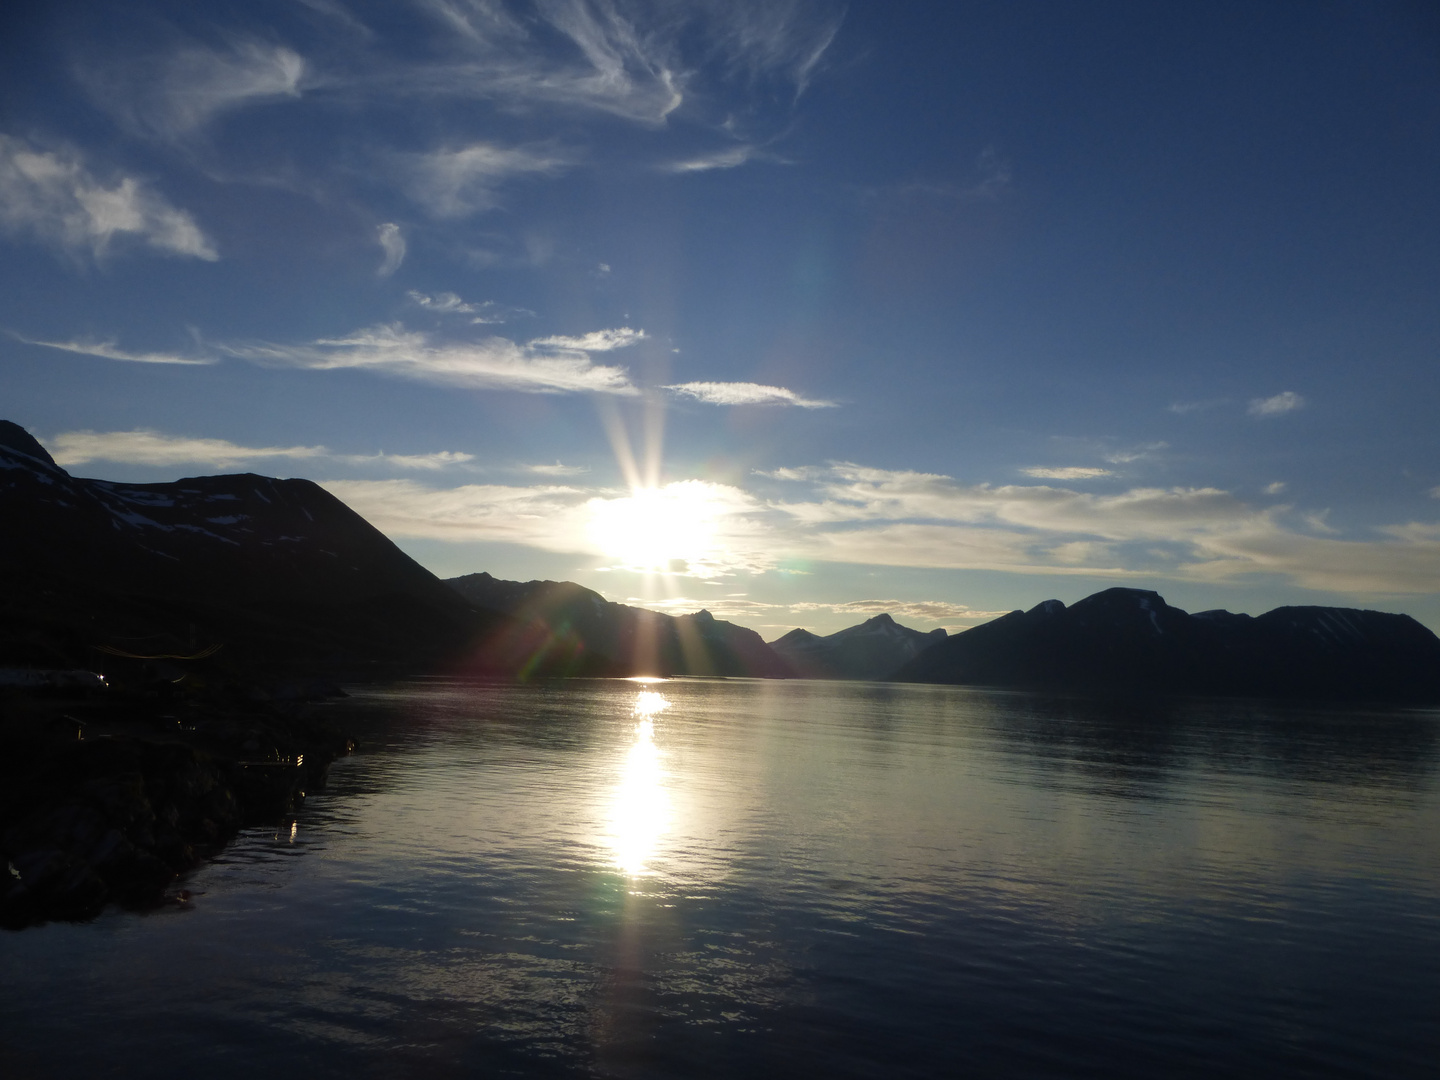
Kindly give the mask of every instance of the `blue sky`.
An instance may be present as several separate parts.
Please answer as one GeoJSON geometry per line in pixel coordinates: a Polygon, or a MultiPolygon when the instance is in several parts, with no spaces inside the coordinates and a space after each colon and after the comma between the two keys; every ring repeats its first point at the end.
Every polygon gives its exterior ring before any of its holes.
{"type": "Polygon", "coordinates": [[[681,612],[703,606],[774,636],[797,624],[827,633],[886,609],[911,626],[961,628],[1011,609],[1122,584],[1155,589],[1188,610],[1321,603],[1405,611],[1440,629],[1440,375],[1440,23],[1423,4],[911,4],[278,0],[245,4],[34,4],[0,18],[0,413],[32,429],[75,474],[139,481],[243,470],[320,480],[437,573],[574,579],[613,598],[681,612]]]}

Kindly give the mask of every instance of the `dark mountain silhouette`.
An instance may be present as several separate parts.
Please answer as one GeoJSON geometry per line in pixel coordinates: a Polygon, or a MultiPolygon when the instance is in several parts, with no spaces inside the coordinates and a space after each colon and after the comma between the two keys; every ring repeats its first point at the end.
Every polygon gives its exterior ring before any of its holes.
{"type": "Polygon", "coordinates": [[[1409,616],[1339,608],[1286,607],[1255,618],[1218,611],[1187,615],[1152,592],[1112,588],[1071,606],[1053,600],[935,643],[883,616],[824,638],[797,630],[768,647],[755,632],[701,613],[677,617],[617,604],[573,583],[500,581],[481,573],[442,583],[336,498],[311,482],[245,474],[191,478],[163,484],[127,484],[71,477],[22,427],[0,420],[0,667],[108,669],[128,655],[143,657],[194,656],[219,647],[224,665],[281,676],[291,673],[438,670],[521,675],[669,675],[884,677],[913,681],[1079,690],[1271,695],[1440,701],[1440,639],[1409,616]]]}
{"type": "Polygon", "coordinates": [[[312,481],[243,474],[189,478],[162,484],[127,484],[71,477],[22,427],[0,421],[0,565],[4,566],[0,609],[0,665],[95,667],[97,647],[119,653],[177,656],[223,645],[227,662],[262,664],[282,670],[358,669],[368,665],[429,663],[456,652],[505,621],[492,615],[482,617],[361,517],[312,481]]]}
{"type": "Polygon", "coordinates": [[[507,657],[521,672],[585,675],[661,675],[787,677],[792,671],[756,632],[713,617],[708,611],[675,617],[606,600],[597,593],[570,582],[536,581],[522,583],[496,579],[485,572],[449,579],[446,583],[474,607],[506,615],[518,624],[515,630],[493,637],[487,645],[495,655],[507,657]]]}
{"type": "Polygon", "coordinates": [[[872,680],[884,679],[910,660],[946,637],[944,629],[924,633],[901,626],[888,614],[880,614],[862,623],[827,636],[819,636],[803,629],[795,629],[770,644],[771,648],[788,662],[797,675],[807,678],[872,680]]]}
{"type": "Polygon", "coordinates": [[[897,670],[895,680],[1058,690],[1269,696],[1426,702],[1440,701],[1440,638],[1409,616],[1332,607],[1282,607],[1257,617],[1216,610],[1191,615],[1166,603],[1156,592],[1113,587],[1067,607],[1055,599],[950,637],[897,670]]]}

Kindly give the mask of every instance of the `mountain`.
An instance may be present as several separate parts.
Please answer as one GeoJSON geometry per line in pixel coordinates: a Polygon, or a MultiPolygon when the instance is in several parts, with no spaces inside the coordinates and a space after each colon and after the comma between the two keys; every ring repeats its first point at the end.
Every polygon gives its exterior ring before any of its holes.
{"type": "Polygon", "coordinates": [[[901,626],[888,614],[880,614],[860,624],[823,637],[802,629],[795,629],[770,644],[771,648],[789,663],[796,673],[805,678],[873,680],[883,679],[947,636],[942,628],[927,634],[901,626]]]}
{"type": "Polygon", "coordinates": [[[1341,608],[1285,607],[1254,618],[1217,610],[1189,615],[1150,591],[1108,589],[1070,607],[1053,600],[951,637],[919,634],[881,616],[824,638],[796,630],[769,646],[756,633],[701,612],[677,617],[619,604],[572,583],[501,581],[482,573],[441,582],[343,503],[310,481],[245,474],[189,478],[162,484],[127,484],[71,477],[23,427],[0,420],[0,668],[122,670],[128,665],[183,664],[211,655],[210,669],[288,675],[425,669],[525,675],[699,675],[858,678],[1061,689],[1440,701],[1440,638],[1408,616],[1341,608]]]}
{"type": "Polygon", "coordinates": [[[1157,592],[1114,587],[1067,606],[1051,599],[1027,611],[1018,611],[940,642],[896,671],[894,680],[1025,688],[1110,692],[1143,692],[1440,702],[1440,638],[1409,616],[1334,607],[1282,607],[1256,617],[1219,610],[1190,614],[1167,604],[1157,592]]]}
{"type": "Polygon", "coordinates": [[[0,610],[0,665],[93,668],[105,657],[194,655],[219,645],[227,663],[260,664],[282,671],[435,662],[506,622],[492,615],[481,616],[351,509],[311,481],[244,474],[189,478],[161,484],[127,484],[71,477],[23,427],[0,420],[0,566],[4,566],[0,610]]]}
{"type": "Polygon", "coordinates": [[[448,579],[447,584],[474,607],[509,616],[517,627],[486,641],[489,651],[525,674],[572,675],[702,675],[783,678],[792,674],[787,664],[753,631],[713,617],[707,610],[676,617],[608,601],[597,593],[573,583],[548,581],[514,582],[497,579],[485,572],[448,579]]]}

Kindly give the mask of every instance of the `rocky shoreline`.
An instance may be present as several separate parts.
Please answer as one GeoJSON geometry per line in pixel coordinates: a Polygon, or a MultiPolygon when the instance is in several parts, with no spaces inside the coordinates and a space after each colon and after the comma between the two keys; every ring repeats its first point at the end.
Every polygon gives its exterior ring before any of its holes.
{"type": "Polygon", "coordinates": [[[0,688],[0,896],[0,926],[14,929],[51,920],[90,920],[112,903],[138,910],[187,900],[175,880],[218,852],[245,826],[279,821],[325,782],[330,764],[356,745],[325,718],[325,698],[344,695],[332,684],[312,679],[263,690],[251,686],[182,697],[68,685],[0,688]]]}

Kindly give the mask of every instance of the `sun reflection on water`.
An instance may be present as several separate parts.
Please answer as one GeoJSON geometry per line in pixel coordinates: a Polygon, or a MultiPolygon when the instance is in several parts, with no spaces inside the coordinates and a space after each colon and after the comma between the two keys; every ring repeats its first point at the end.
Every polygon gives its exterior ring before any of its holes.
{"type": "Polygon", "coordinates": [[[626,875],[637,876],[645,874],[659,840],[668,829],[670,816],[669,799],[664,786],[663,755],[654,740],[654,717],[672,704],[661,693],[645,690],[638,693],[631,712],[636,719],[633,741],[625,755],[620,780],[612,796],[609,837],[615,863],[626,875]]]}

